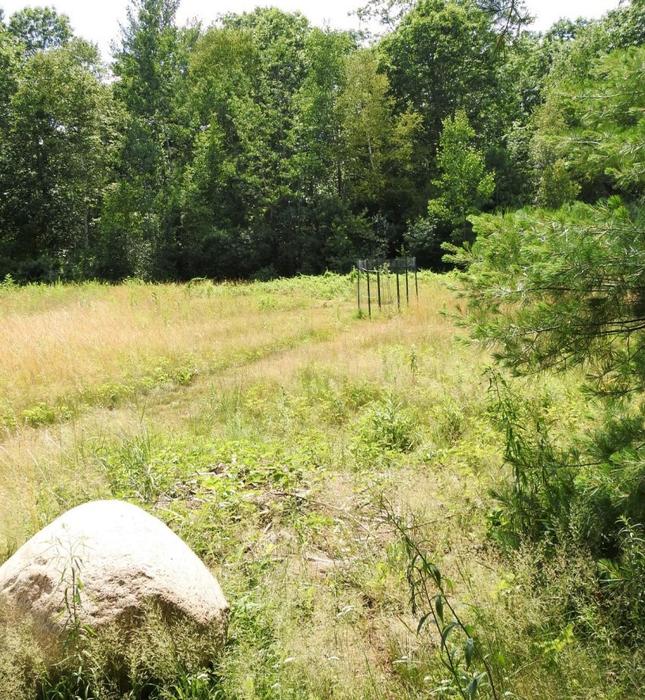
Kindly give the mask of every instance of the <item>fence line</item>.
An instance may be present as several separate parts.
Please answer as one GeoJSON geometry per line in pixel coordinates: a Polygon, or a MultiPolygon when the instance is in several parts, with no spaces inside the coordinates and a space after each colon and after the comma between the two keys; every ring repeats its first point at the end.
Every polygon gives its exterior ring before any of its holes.
{"type": "Polygon", "coordinates": [[[376,279],[376,300],[380,311],[384,306],[393,303],[391,284],[394,277],[396,281],[396,296],[397,310],[401,310],[401,275],[405,280],[405,299],[408,306],[410,302],[410,273],[414,273],[414,287],[417,303],[419,298],[418,283],[418,270],[415,257],[406,256],[392,259],[382,258],[367,258],[357,260],[355,268],[357,272],[357,303],[359,315],[363,313],[363,297],[361,293],[361,281],[365,277],[367,296],[367,308],[369,317],[372,317],[372,302],[371,279],[376,279]]]}

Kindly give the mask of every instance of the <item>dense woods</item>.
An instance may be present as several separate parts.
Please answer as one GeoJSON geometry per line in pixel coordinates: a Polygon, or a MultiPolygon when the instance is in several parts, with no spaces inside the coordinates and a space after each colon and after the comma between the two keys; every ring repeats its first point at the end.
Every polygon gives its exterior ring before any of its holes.
{"type": "Polygon", "coordinates": [[[588,203],[617,194],[634,200],[641,184],[638,108],[644,26],[641,1],[620,8],[600,22],[561,21],[543,35],[525,31],[526,14],[516,1],[426,0],[415,3],[368,3],[362,15],[380,19],[384,30],[378,38],[312,27],[302,15],[267,9],[223,17],[216,26],[176,26],[177,0],[136,0],[131,4],[109,67],[91,44],[73,35],[68,19],[49,9],[25,9],[4,20],[0,28],[0,274],[21,281],[95,278],[117,280],[132,276],[147,279],[258,278],[349,269],[356,255],[394,254],[405,248],[430,267],[442,266],[441,242],[461,243],[474,237],[469,216],[539,203],[552,209],[576,198],[588,203]],[[609,82],[632,81],[620,96],[605,86],[609,82]],[[598,85],[607,91],[611,109],[594,92],[598,85]],[[602,143],[581,137],[599,131],[602,143]]]}

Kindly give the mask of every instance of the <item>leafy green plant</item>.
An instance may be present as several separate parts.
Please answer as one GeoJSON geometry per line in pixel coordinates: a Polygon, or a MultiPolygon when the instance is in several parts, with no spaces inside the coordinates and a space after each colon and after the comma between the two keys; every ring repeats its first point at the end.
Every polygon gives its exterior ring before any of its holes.
{"type": "Polygon", "coordinates": [[[472,625],[465,622],[457,611],[455,602],[449,592],[453,585],[431,560],[420,544],[412,535],[413,530],[386,505],[386,519],[396,530],[404,546],[407,561],[406,577],[410,593],[412,612],[418,619],[417,634],[430,634],[430,627],[438,634],[441,660],[449,675],[437,690],[437,695],[457,695],[466,700],[471,700],[485,693],[496,700],[500,697],[489,658],[472,625]]]}
{"type": "Polygon", "coordinates": [[[410,371],[412,378],[413,384],[416,384],[419,376],[419,355],[416,347],[413,345],[410,350],[409,357],[409,361],[410,371]]]}
{"type": "Polygon", "coordinates": [[[503,375],[494,369],[488,372],[491,403],[491,414],[504,434],[504,459],[513,472],[510,487],[497,490],[494,494],[501,506],[501,510],[494,514],[491,520],[494,535],[498,540],[516,547],[525,539],[536,542],[545,538],[553,545],[569,528],[571,511],[575,494],[576,454],[558,448],[551,433],[555,417],[548,414],[549,398],[545,396],[531,401],[525,396],[513,393],[503,375]]]}
{"type": "Polygon", "coordinates": [[[66,656],[50,671],[42,678],[40,693],[44,700],[91,700],[94,696],[92,689],[91,675],[88,671],[88,665],[91,661],[85,648],[88,640],[94,635],[93,629],[82,621],[83,604],[82,557],[71,545],[68,549],[64,543],[58,541],[57,546],[65,550],[59,584],[62,589],[65,611],[62,649],[66,656]]]}
{"type": "Polygon", "coordinates": [[[355,451],[365,458],[384,456],[400,453],[410,453],[417,445],[419,440],[417,420],[409,408],[391,394],[382,400],[370,404],[360,420],[355,440],[355,451]]]}
{"type": "Polygon", "coordinates": [[[214,679],[210,673],[206,671],[202,671],[194,674],[186,673],[181,674],[180,677],[167,688],[162,688],[158,696],[159,700],[223,700],[225,696],[218,683],[217,679],[214,679]]]}
{"type": "Polygon", "coordinates": [[[22,417],[26,424],[32,427],[38,427],[46,425],[50,425],[61,420],[68,420],[72,417],[74,413],[72,408],[66,405],[51,406],[42,402],[22,411],[22,417]]]}
{"type": "Polygon", "coordinates": [[[2,281],[0,281],[0,292],[11,292],[16,289],[17,285],[13,277],[10,273],[7,273],[2,281]]]}
{"type": "Polygon", "coordinates": [[[526,374],[547,369],[563,370],[576,366],[585,367],[589,388],[599,395],[607,397],[633,397],[644,388],[645,376],[642,300],[645,272],[645,239],[642,235],[645,210],[623,202],[617,195],[606,201],[591,205],[577,202],[554,211],[527,209],[503,215],[481,215],[472,220],[478,237],[474,245],[459,249],[446,245],[454,253],[446,258],[468,267],[467,272],[460,277],[469,300],[467,320],[476,339],[494,346],[496,358],[515,373],[526,374]]]}
{"type": "Polygon", "coordinates": [[[98,448],[96,455],[107,477],[112,492],[116,497],[136,498],[146,503],[153,503],[163,494],[170,490],[175,482],[176,474],[172,463],[163,452],[163,447],[155,436],[147,431],[116,445],[106,445],[98,448]]]}
{"type": "Polygon", "coordinates": [[[620,533],[621,540],[620,545],[621,555],[619,561],[607,559],[600,560],[598,565],[601,585],[610,595],[608,603],[613,618],[617,623],[621,637],[634,645],[642,644],[645,636],[645,538],[643,525],[634,525],[623,518],[623,528],[620,533]]]}

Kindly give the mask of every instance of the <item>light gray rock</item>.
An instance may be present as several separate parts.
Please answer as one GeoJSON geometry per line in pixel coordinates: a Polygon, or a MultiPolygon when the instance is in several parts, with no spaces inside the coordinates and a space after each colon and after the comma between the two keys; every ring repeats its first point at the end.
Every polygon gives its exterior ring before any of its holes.
{"type": "Polygon", "coordinates": [[[46,637],[53,638],[71,624],[78,623],[98,628],[111,623],[136,620],[152,603],[171,616],[182,615],[201,626],[207,626],[224,637],[228,615],[228,604],[216,579],[191,549],[162,522],[134,505],[113,500],[90,502],[68,511],[38,533],[0,567],[0,602],[22,614],[28,613],[37,627],[46,637]]]}

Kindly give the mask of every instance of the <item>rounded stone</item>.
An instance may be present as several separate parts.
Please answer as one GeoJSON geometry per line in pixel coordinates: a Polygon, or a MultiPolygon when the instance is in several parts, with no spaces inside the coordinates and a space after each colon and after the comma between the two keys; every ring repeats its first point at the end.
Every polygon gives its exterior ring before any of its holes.
{"type": "Polygon", "coordinates": [[[228,604],[216,579],[191,549],[161,521],[134,505],[116,500],[90,502],[66,512],[34,536],[0,567],[0,603],[19,613],[29,615],[38,630],[52,640],[73,622],[96,628],[119,622],[137,620],[152,604],[171,617],[181,616],[224,637],[228,616],[228,604]]]}

